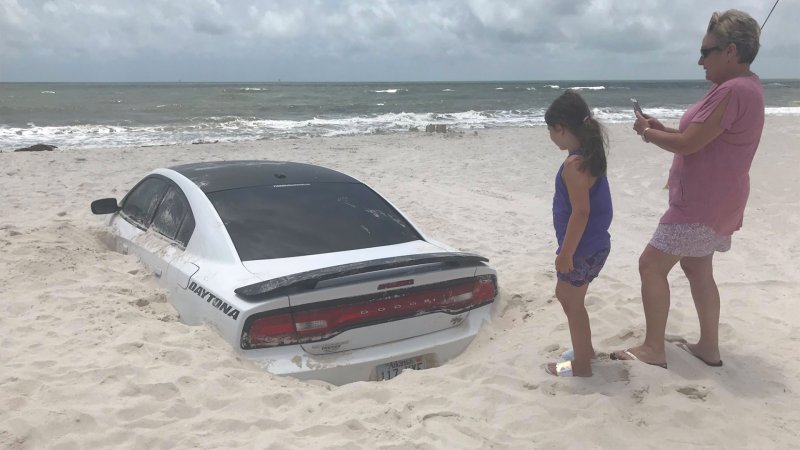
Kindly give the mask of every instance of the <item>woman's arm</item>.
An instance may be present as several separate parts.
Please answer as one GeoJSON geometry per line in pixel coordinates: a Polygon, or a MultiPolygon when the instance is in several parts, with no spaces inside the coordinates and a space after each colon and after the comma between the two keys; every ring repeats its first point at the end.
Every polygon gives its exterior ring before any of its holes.
{"type": "Polygon", "coordinates": [[[637,118],[634,127],[638,134],[642,135],[646,142],[652,143],[663,149],[677,154],[688,155],[700,150],[724,132],[721,122],[730,98],[730,92],[719,104],[707,119],[701,123],[691,123],[683,132],[654,129],[648,126],[648,120],[637,113],[637,118]]]}
{"type": "Polygon", "coordinates": [[[658,119],[646,114],[641,114],[646,120],[647,118],[647,123],[646,127],[670,133],[679,133],[680,131],[674,128],[664,126],[658,119]]]}
{"type": "Polygon", "coordinates": [[[561,174],[567,188],[572,210],[567,226],[565,235],[560,252],[556,259],[556,270],[560,273],[566,273],[574,270],[573,257],[584,232],[589,219],[590,207],[589,191],[593,180],[589,173],[580,170],[581,158],[568,158],[561,174]]]}

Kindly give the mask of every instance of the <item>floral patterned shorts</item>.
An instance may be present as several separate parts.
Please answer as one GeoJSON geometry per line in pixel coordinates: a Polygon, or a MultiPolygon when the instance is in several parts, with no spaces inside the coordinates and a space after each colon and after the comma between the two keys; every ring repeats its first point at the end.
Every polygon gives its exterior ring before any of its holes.
{"type": "Polygon", "coordinates": [[[574,286],[579,287],[590,282],[598,276],[605,263],[610,251],[610,247],[587,256],[573,256],[573,271],[566,273],[557,273],[558,279],[574,286]]]}
{"type": "Polygon", "coordinates": [[[715,252],[725,252],[731,249],[731,236],[718,235],[714,230],[705,224],[694,223],[692,224],[659,224],[649,244],[660,251],[676,256],[687,257],[701,257],[709,255],[715,252]]]}

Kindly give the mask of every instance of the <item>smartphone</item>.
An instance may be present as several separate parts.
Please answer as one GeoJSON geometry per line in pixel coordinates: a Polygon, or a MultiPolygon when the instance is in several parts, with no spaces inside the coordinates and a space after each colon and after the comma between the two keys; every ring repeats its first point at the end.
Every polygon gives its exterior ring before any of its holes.
{"type": "Polygon", "coordinates": [[[644,114],[638,102],[635,98],[630,98],[631,102],[632,102],[634,111],[639,113],[640,115],[644,115],[644,114]]]}

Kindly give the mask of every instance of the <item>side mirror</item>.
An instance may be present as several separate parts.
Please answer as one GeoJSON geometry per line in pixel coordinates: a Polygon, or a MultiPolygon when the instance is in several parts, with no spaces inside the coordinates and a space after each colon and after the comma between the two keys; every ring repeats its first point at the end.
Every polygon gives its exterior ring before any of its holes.
{"type": "Polygon", "coordinates": [[[91,209],[92,213],[97,214],[108,214],[115,213],[120,210],[120,209],[115,198],[104,198],[102,199],[96,200],[91,203],[91,209]]]}

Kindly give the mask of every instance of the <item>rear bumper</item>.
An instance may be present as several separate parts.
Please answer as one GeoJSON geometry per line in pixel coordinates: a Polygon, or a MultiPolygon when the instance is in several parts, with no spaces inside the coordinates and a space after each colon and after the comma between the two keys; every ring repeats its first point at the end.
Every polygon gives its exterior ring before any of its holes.
{"type": "Polygon", "coordinates": [[[437,367],[463,352],[478,332],[483,322],[489,318],[492,304],[470,311],[464,322],[458,326],[421,336],[355,350],[324,355],[311,355],[297,345],[269,349],[247,350],[242,351],[242,356],[275,375],[286,375],[305,380],[321,380],[337,385],[358,381],[368,381],[377,379],[376,366],[386,363],[403,359],[426,355],[429,362],[429,367],[437,367]]]}

